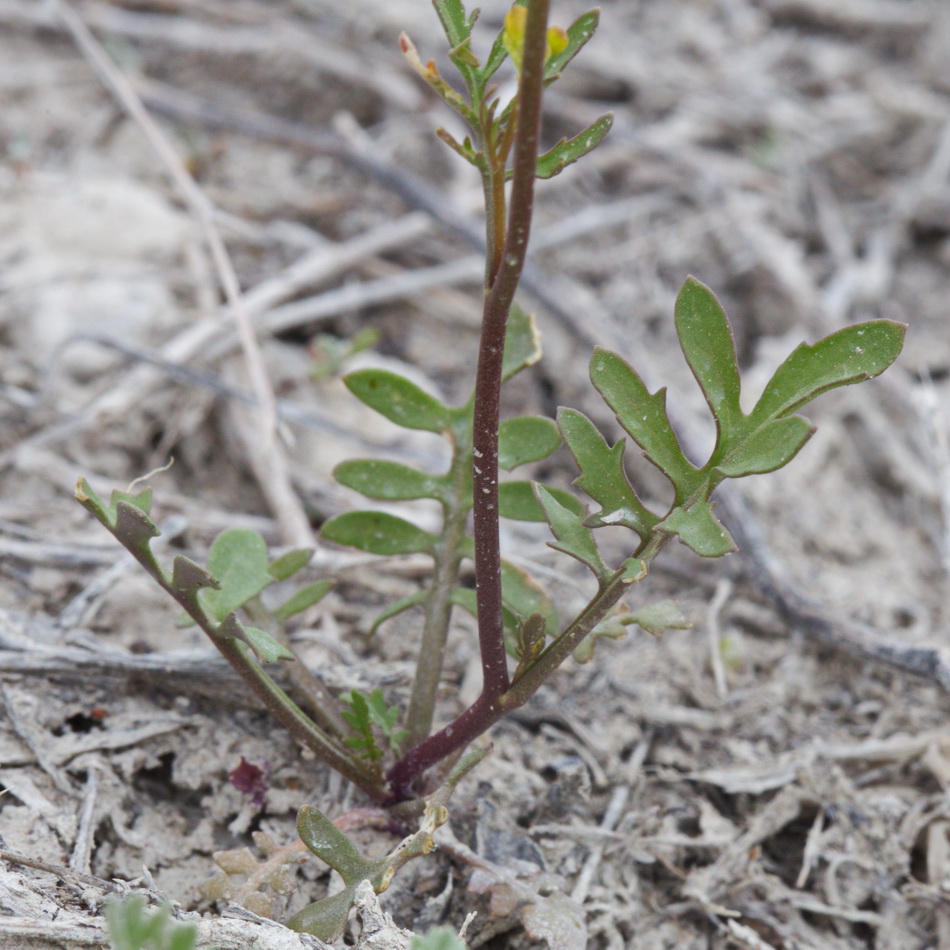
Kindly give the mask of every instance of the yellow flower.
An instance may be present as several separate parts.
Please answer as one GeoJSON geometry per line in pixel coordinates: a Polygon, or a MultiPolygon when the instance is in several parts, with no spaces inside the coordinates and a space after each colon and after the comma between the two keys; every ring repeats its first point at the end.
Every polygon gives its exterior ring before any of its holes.
{"type": "MultiPolygon", "coordinates": [[[[516,69],[520,72],[522,64],[527,10],[523,5],[515,5],[506,13],[502,41],[504,47],[516,69]]],[[[569,40],[567,31],[561,27],[552,26],[547,29],[546,43],[545,62],[561,52],[567,47],[569,40]]]]}

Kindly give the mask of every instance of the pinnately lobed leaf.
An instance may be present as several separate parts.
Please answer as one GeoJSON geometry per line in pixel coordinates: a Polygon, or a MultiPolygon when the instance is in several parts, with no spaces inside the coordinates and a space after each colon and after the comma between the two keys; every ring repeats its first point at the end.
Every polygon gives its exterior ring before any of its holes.
{"type": "Polygon", "coordinates": [[[591,362],[591,379],[620,422],[649,458],[674,483],[674,505],[659,523],[639,502],[626,480],[622,462],[623,443],[610,448],[590,422],[578,412],[562,409],[559,415],[560,430],[582,473],[575,483],[602,505],[602,510],[586,519],[589,527],[624,523],[644,538],[655,529],[675,534],[701,556],[719,556],[734,550],[734,542],[714,515],[707,499],[723,478],[770,472],[787,464],[804,446],[814,430],[809,421],[791,413],[824,391],[877,376],[895,360],[902,346],[905,327],[884,319],[846,328],[812,345],[801,344],[777,370],[751,414],[741,411],[739,368],[730,324],[713,292],[690,276],[676,297],[675,322],[681,348],[715,419],[718,438],[711,457],[701,469],[688,461],[669,422],[663,389],[651,395],[635,370],[615,354],[597,348],[591,362]]]}
{"type": "Polygon", "coordinates": [[[593,384],[616,415],[618,421],[644,452],[647,458],[666,474],[675,487],[677,504],[682,503],[703,481],[702,473],[688,461],[683,453],[668,417],[666,407],[666,389],[651,395],[637,372],[619,356],[597,346],[591,359],[590,374],[593,384]]]}
{"type": "Polygon", "coordinates": [[[623,466],[625,440],[620,440],[611,448],[591,421],[579,411],[562,407],[558,412],[558,427],[582,474],[573,482],[601,506],[601,511],[589,516],[584,522],[587,527],[599,527],[603,525],[622,525],[630,528],[645,540],[658,520],[640,501],[627,479],[623,466]]]}
{"type": "Polygon", "coordinates": [[[535,482],[534,488],[536,495],[545,512],[546,519],[556,538],[556,542],[548,542],[551,547],[576,558],[589,567],[599,581],[603,582],[608,576],[609,572],[602,559],[590,529],[582,524],[582,517],[559,502],[549,489],[535,482]]]}

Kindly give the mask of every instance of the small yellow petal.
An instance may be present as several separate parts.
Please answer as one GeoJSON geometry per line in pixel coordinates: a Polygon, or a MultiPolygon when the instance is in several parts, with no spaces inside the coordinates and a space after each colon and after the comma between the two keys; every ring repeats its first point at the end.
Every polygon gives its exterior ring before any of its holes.
{"type": "Polygon", "coordinates": [[[547,32],[546,55],[546,60],[564,51],[568,45],[569,41],[568,33],[564,28],[557,26],[550,26],[547,32]]]}
{"type": "Polygon", "coordinates": [[[527,11],[525,7],[516,5],[509,10],[505,17],[505,24],[502,39],[503,45],[517,71],[520,71],[522,64],[527,11]]]}

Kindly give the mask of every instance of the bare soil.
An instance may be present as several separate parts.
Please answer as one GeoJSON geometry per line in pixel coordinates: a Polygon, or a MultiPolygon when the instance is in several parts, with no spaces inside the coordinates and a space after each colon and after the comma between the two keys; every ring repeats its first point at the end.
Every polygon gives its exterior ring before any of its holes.
{"type": "MultiPolygon", "coordinates": [[[[505,411],[552,413],[559,404],[580,407],[616,435],[585,374],[593,341],[614,348],[670,393],[671,410],[699,453],[711,443],[711,421],[674,342],[671,302],[689,272],[715,288],[733,322],[750,398],[791,348],[849,323],[884,316],[910,325],[901,362],[876,382],[826,395],[808,412],[820,430],[788,470],[743,482],[721,504],[743,552],[715,563],[672,550],[631,602],[676,596],[693,629],[600,644],[589,665],[569,664],[531,703],[493,731],[494,751],[458,791],[439,854],[409,866],[380,900],[399,927],[418,932],[477,913],[466,935],[472,947],[921,949],[950,949],[950,750],[947,643],[950,548],[950,5],[934,0],[602,0],[602,28],[550,97],[544,135],[552,142],[611,110],[617,123],[604,147],[539,190],[532,273],[523,297],[542,327],[546,358],[508,388],[505,411]],[[537,908],[565,924],[544,937],[537,908]]],[[[224,526],[257,527],[275,549],[302,542],[325,518],[363,503],[331,479],[344,458],[379,454],[439,468],[439,440],[398,430],[356,403],[338,379],[347,368],[381,360],[460,402],[471,384],[479,310],[478,181],[432,134],[454,120],[400,60],[399,30],[449,71],[437,20],[425,0],[231,0],[46,3],[0,1],[0,816],[0,947],[104,947],[102,903],[115,889],[170,899],[217,947],[308,948],[318,944],[202,896],[216,851],[293,841],[296,808],[309,802],[336,818],[367,803],[286,739],[145,576],[71,498],[80,474],[103,494],[175,459],[152,483],[166,551],[201,557],[224,526]],[[103,83],[60,11],[65,7],[92,28],[210,202],[255,320],[268,377],[284,413],[282,448],[270,449],[241,395],[253,388],[199,220],[149,141],[103,83]],[[379,333],[374,348],[310,379],[319,334],[344,343],[369,326],[379,333]],[[269,772],[264,804],[256,805],[227,779],[242,757],[269,772]]],[[[366,638],[374,614],[422,583],[424,559],[370,559],[320,543],[308,576],[338,578],[333,594],[299,619],[294,640],[333,690],[383,688],[393,703],[406,697],[420,618],[408,613],[366,638]]],[[[537,526],[505,525],[507,551],[548,583],[567,617],[590,586],[537,526]]],[[[460,616],[452,631],[441,715],[448,717],[479,690],[472,624],[460,616]]],[[[270,909],[278,921],[336,885],[313,860],[270,909]]],[[[406,946],[407,936],[367,908],[363,945],[406,946]]],[[[477,36],[486,49],[507,5],[487,0],[477,36]]],[[[634,458],[631,472],[647,497],[662,500],[666,485],[634,458]]],[[[566,487],[575,474],[565,452],[536,472],[566,487]]],[[[367,853],[390,850],[398,839],[376,829],[356,833],[367,853]]],[[[554,19],[567,23],[585,4],[558,0],[554,19]]],[[[342,941],[360,940],[357,920],[342,941]]]]}

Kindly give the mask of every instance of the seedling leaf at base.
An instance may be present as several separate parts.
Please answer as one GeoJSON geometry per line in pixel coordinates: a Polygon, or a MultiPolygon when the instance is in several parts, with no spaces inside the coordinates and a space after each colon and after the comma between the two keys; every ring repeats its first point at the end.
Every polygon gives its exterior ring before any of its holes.
{"type": "Polygon", "coordinates": [[[213,618],[220,621],[255,597],[275,580],[270,570],[267,546],[262,536],[256,531],[248,529],[229,529],[219,534],[213,543],[208,556],[208,570],[220,586],[203,594],[201,599],[204,607],[213,618]]]}
{"type": "Polygon", "coordinates": [[[424,935],[414,934],[409,945],[409,950],[466,950],[467,944],[461,940],[453,928],[447,925],[442,925],[428,930],[424,935]]]}
{"type": "Polygon", "coordinates": [[[317,808],[303,806],[298,813],[297,832],[307,848],[340,874],[345,886],[340,892],[302,909],[286,923],[290,929],[311,934],[324,941],[331,942],[342,933],[355,898],[357,886],[364,880],[368,880],[377,894],[385,890],[396,871],[412,859],[430,853],[435,848],[434,833],[448,818],[447,804],[457,783],[488,751],[482,749],[469,752],[457,763],[440,789],[426,800],[426,807],[419,830],[406,838],[387,856],[371,861],[363,857],[349,839],[317,808]]]}
{"type": "Polygon", "coordinates": [[[291,550],[275,559],[268,568],[268,572],[274,580],[281,581],[288,579],[301,570],[311,561],[314,552],[312,548],[301,548],[291,550]]]}
{"type": "Polygon", "coordinates": [[[273,616],[278,622],[282,622],[294,615],[300,613],[319,602],[333,588],[333,581],[329,579],[322,579],[305,586],[299,590],[280,606],[273,611],[273,616]]]}
{"type": "Polygon", "coordinates": [[[122,900],[114,899],[107,902],[105,910],[109,940],[112,950],[194,950],[198,936],[197,928],[193,924],[172,922],[170,907],[166,904],[151,912],[147,910],[144,896],[136,894],[122,900]]]}

